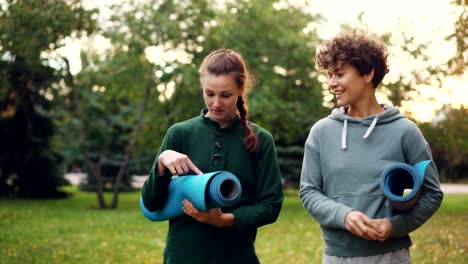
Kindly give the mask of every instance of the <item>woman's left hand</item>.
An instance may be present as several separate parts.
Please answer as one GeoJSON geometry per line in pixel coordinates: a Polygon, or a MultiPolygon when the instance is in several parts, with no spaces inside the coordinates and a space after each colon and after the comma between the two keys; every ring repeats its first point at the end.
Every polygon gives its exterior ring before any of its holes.
{"type": "Polygon", "coordinates": [[[220,208],[216,208],[205,211],[201,211],[195,208],[191,202],[184,198],[183,205],[183,210],[185,213],[198,221],[220,227],[232,226],[235,225],[235,220],[233,214],[224,214],[220,208]]]}
{"type": "Polygon", "coordinates": [[[389,238],[392,232],[393,227],[391,222],[388,218],[384,218],[382,219],[375,219],[373,220],[376,224],[375,228],[379,231],[379,235],[377,238],[377,240],[383,241],[389,238]]]}

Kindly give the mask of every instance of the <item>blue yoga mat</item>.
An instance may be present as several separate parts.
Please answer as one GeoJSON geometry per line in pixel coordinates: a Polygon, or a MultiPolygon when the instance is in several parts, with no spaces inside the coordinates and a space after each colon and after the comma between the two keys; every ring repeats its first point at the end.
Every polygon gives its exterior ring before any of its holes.
{"type": "Polygon", "coordinates": [[[146,218],[152,221],[164,221],[184,214],[182,201],[187,198],[198,210],[205,211],[209,209],[232,205],[236,204],[239,200],[242,192],[242,188],[239,179],[233,174],[226,171],[215,172],[197,175],[180,176],[172,179],[169,185],[169,193],[167,203],[163,209],[153,212],[148,211],[145,207],[141,196],[140,199],[140,208],[146,218]]]}
{"type": "Polygon", "coordinates": [[[431,160],[426,160],[421,162],[420,162],[413,166],[403,163],[398,163],[391,166],[384,170],[380,179],[380,186],[384,194],[394,208],[400,211],[410,210],[416,203],[420,195],[420,189],[424,180],[425,171],[431,160]],[[404,194],[404,189],[411,189],[411,192],[404,194]]]}

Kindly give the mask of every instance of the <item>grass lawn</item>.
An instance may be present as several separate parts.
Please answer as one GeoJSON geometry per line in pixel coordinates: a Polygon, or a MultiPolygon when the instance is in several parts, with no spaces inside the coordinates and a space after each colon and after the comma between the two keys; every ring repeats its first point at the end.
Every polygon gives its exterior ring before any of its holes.
{"type": "MultiPolygon", "coordinates": [[[[0,263],[162,263],[162,256],[167,228],[167,222],[159,223],[148,222],[139,211],[138,203],[139,193],[124,193],[120,195],[120,202],[118,210],[98,210],[96,197],[94,193],[75,192],[71,198],[60,200],[18,200],[0,199],[0,263]]],[[[260,228],[255,247],[262,263],[321,263],[322,241],[319,226],[302,207],[296,191],[287,191],[286,199],[280,216],[277,223],[260,228]]],[[[441,208],[423,227],[412,233],[413,245],[411,249],[413,263],[468,263],[468,195],[446,195],[441,208]]]]}

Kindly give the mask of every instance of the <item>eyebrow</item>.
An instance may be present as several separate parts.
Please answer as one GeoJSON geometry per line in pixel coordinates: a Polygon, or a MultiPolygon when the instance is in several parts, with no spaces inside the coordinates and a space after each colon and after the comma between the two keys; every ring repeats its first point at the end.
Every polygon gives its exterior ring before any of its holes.
{"type": "Polygon", "coordinates": [[[343,66],[342,65],[340,66],[335,67],[332,71],[327,71],[328,74],[331,75],[331,73],[335,73],[339,71],[342,71],[343,70],[343,66]]]}
{"type": "MultiPolygon", "coordinates": [[[[231,90],[223,90],[225,91],[220,91],[221,94],[232,93],[234,92],[231,90]]],[[[205,91],[209,92],[214,93],[214,91],[208,88],[204,88],[205,90],[205,91]]]]}
{"type": "Polygon", "coordinates": [[[339,71],[343,69],[343,65],[339,65],[334,68],[334,72],[339,71]]]}

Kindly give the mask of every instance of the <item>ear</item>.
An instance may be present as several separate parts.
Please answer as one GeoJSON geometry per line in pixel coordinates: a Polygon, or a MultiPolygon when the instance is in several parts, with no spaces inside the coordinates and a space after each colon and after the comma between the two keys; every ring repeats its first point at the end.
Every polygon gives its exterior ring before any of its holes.
{"type": "Polygon", "coordinates": [[[370,83],[372,81],[374,74],[374,69],[372,69],[369,73],[363,76],[364,78],[366,83],[370,83]]]}
{"type": "Polygon", "coordinates": [[[244,85],[243,85],[239,88],[239,92],[241,96],[244,94],[245,88],[244,90],[244,85]]]}

